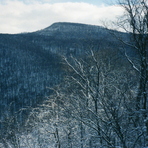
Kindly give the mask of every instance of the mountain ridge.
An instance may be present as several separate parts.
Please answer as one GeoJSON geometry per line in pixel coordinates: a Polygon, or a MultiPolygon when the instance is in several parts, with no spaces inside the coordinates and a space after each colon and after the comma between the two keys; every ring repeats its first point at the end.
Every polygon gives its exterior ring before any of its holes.
{"type": "Polygon", "coordinates": [[[58,30],[62,31],[63,27],[64,29],[68,29],[65,27],[70,27],[82,29],[82,28],[86,27],[91,29],[95,27],[96,28],[103,28],[103,27],[95,25],[92,25],[80,23],[66,22],[56,22],[47,27],[43,29],[40,30],[48,30],[49,28],[49,30],[54,28],[58,30]]]}
{"type": "Polygon", "coordinates": [[[84,24],[79,23],[63,22],[57,22],[43,29],[39,30],[33,33],[35,33],[41,35],[51,36],[55,36],[58,37],[56,36],[62,37],[63,35],[63,38],[77,38],[79,37],[80,39],[89,38],[98,38],[100,33],[102,33],[102,29],[105,34],[106,28],[104,28],[100,26],[84,24]]]}
{"type": "Polygon", "coordinates": [[[108,30],[102,27],[98,26],[84,24],[74,23],[55,23],[50,26],[38,31],[29,33],[13,34],[0,34],[0,66],[1,70],[0,75],[0,85],[1,83],[0,92],[1,96],[0,105],[0,121],[3,117],[3,114],[7,113],[8,115],[8,110],[11,110],[11,114],[15,114],[17,112],[22,108],[29,106],[34,107],[41,103],[46,97],[52,93],[48,88],[57,85],[62,82],[64,75],[61,65],[62,56],[69,58],[72,56],[80,58],[84,56],[87,51],[91,48],[97,52],[98,50],[111,49],[109,50],[116,49],[119,44],[111,35],[108,30]],[[9,105],[14,102],[12,106],[9,105]]]}

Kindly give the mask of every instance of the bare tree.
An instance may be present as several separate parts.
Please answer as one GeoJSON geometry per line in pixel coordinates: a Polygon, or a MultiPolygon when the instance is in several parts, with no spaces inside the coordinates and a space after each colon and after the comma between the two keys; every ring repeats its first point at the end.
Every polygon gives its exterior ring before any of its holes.
{"type": "Polygon", "coordinates": [[[139,73],[139,85],[136,102],[136,108],[137,110],[142,109],[147,109],[148,105],[147,104],[147,91],[148,71],[148,64],[147,60],[148,56],[147,54],[148,50],[148,4],[147,0],[119,0],[119,4],[125,11],[124,16],[120,18],[118,25],[128,33],[130,34],[130,36],[131,40],[128,42],[122,39],[121,41],[126,45],[130,46],[131,48],[131,50],[135,50],[138,53],[139,67],[136,67],[136,64],[126,55],[128,60],[139,73]]]}
{"type": "Polygon", "coordinates": [[[143,130],[133,128],[134,124],[133,116],[134,110],[130,107],[136,105],[133,101],[135,93],[133,93],[134,87],[136,84],[133,78],[134,72],[130,67],[121,64],[121,56],[119,61],[116,54],[118,54],[117,52],[111,53],[110,51],[101,51],[97,53],[92,50],[91,49],[86,59],[78,59],[71,56],[72,60],[64,58],[65,62],[70,73],[66,78],[62,88],[58,94],[66,94],[59,99],[64,103],[68,104],[68,108],[64,107],[71,112],[71,116],[81,122],[86,126],[89,127],[95,136],[96,140],[96,146],[100,145],[103,147],[109,147],[122,146],[125,148],[129,148],[137,146],[140,138],[144,135],[143,130]],[[109,56],[106,55],[106,52],[108,52],[109,56]],[[128,67],[128,73],[126,72],[128,67]],[[134,135],[135,139],[132,139],[134,135]]]}
{"type": "Polygon", "coordinates": [[[139,75],[138,82],[138,86],[136,100],[136,105],[135,107],[137,111],[135,122],[138,123],[137,127],[138,127],[140,123],[141,127],[144,126],[143,128],[145,128],[145,133],[143,138],[145,139],[145,146],[148,146],[148,96],[148,46],[148,1],[146,0],[118,0],[119,5],[124,9],[124,16],[120,18],[119,23],[118,22],[119,27],[125,30],[128,34],[131,40],[127,41],[126,42],[123,38],[121,39],[120,37],[120,41],[127,46],[124,48],[130,47],[130,49],[136,51],[138,57],[136,58],[139,60],[133,60],[129,55],[125,54],[129,62],[138,73],[139,75]]]}
{"type": "Polygon", "coordinates": [[[94,147],[98,148],[102,147],[107,148],[123,147],[124,148],[140,148],[145,146],[146,141],[144,123],[140,121],[146,119],[142,115],[143,110],[138,111],[133,107],[137,105],[135,101],[136,95],[135,91],[138,87],[137,74],[130,64],[126,62],[124,57],[119,54],[118,50],[113,50],[109,49],[97,51],[90,49],[84,57],[78,58],[74,57],[68,58],[63,57],[64,61],[63,69],[67,71],[65,78],[62,83],[53,89],[55,93],[48,98],[38,109],[33,112],[28,121],[28,125],[32,125],[32,132],[38,132],[34,139],[37,144],[35,145],[42,147],[47,147],[47,145],[51,145],[56,148],[65,148],[63,147],[73,148],[77,147],[82,148],[90,148],[94,147]],[[141,119],[136,123],[135,122],[137,113],[141,119]]]}

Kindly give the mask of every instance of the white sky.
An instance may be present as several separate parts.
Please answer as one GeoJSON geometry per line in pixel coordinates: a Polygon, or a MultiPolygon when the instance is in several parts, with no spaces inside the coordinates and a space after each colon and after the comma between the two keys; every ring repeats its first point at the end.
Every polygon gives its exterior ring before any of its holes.
{"type": "Polygon", "coordinates": [[[116,1],[114,0],[0,0],[0,33],[13,33],[30,32],[39,30],[49,26],[53,23],[56,22],[72,22],[89,24],[96,25],[102,25],[102,22],[108,20],[115,20],[116,17],[121,15],[122,13],[122,9],[116,5],[113,5],[112,1],[116,1]]]}

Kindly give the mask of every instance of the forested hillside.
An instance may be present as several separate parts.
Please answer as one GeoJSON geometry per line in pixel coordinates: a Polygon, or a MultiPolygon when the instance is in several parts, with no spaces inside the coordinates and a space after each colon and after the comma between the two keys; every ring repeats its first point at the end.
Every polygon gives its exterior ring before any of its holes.
{"type": "Polygon", "coordinates": [[[70,57],[71,55],[78,57],[84,55],[87,49],[92,48],[97,51],[102,48],[108,48],[116,46],[118,43],[114,40],[114,44],[107,35],[109,35],[105,29],[97,26],[93,26],[80,24],[66,23],[55,23],[49,27],[40,31],[34,32],[33,33],[17,34],[12,35],[6,34],[0,34],[0,50],[1,48],[0,57],[1,75],[0,79],[1,83],[1,118],[3,113],[8,111],[10,109],[12,114],[18,111],[23,107],[31,107],[35,106],[44,100],[46,96],[50,95],[51,92],[49,88],[55,85],[60,83],[62,79],[63,71],[61,64],[62,56],[70,57]],[[61,30],[57,28],[62,28],[61,30]],[[92,35],[92,38],[89,36],[92,35]]]}
{"type": "MultiPolygon", "coordinates": [[[[135,11],[126,11],[130,14],[128,19],[131,19],[131,31],[126,33],[108,29],[98,26],[74,23],[55,23],[44,29],[32,33],[12,34],[0,34],[0,92],[1,96],[0,101],[0,147],[5,148],[98,148],[146,148],[148,145],[147,88],[148,71],[147,70],[147,44],[148,38],[146,30],[147,24],[139,13],[134,15],[135,11]],[[142,22],[136,24],[137,18],[142,22]]],[[[134,3],[121,4],[127,10],[135,7],[134,3]]],[[[140,2],[138,11],[141,7],[147,10],[140,2]]]]}

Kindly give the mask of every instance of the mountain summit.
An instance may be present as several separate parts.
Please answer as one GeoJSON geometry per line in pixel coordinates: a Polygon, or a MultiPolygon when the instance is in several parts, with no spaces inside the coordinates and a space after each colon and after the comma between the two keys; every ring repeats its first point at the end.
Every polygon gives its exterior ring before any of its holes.
{"type": "Polygon", "coordinates": [[[106,29],[102,27],[98,26],[83,24],[76,23],[62,22],[58,22],[60,23],[55,23],[48,27],[44,29],[38,31],[35,33],[42,35],[49,36],[53,36],[57,38],[71,39],[74,38],[84,39],[89,38],[97,38],[97,40],[100,35],[100,33],[103,33],[103,35],[106,31],[106,29]]]}

